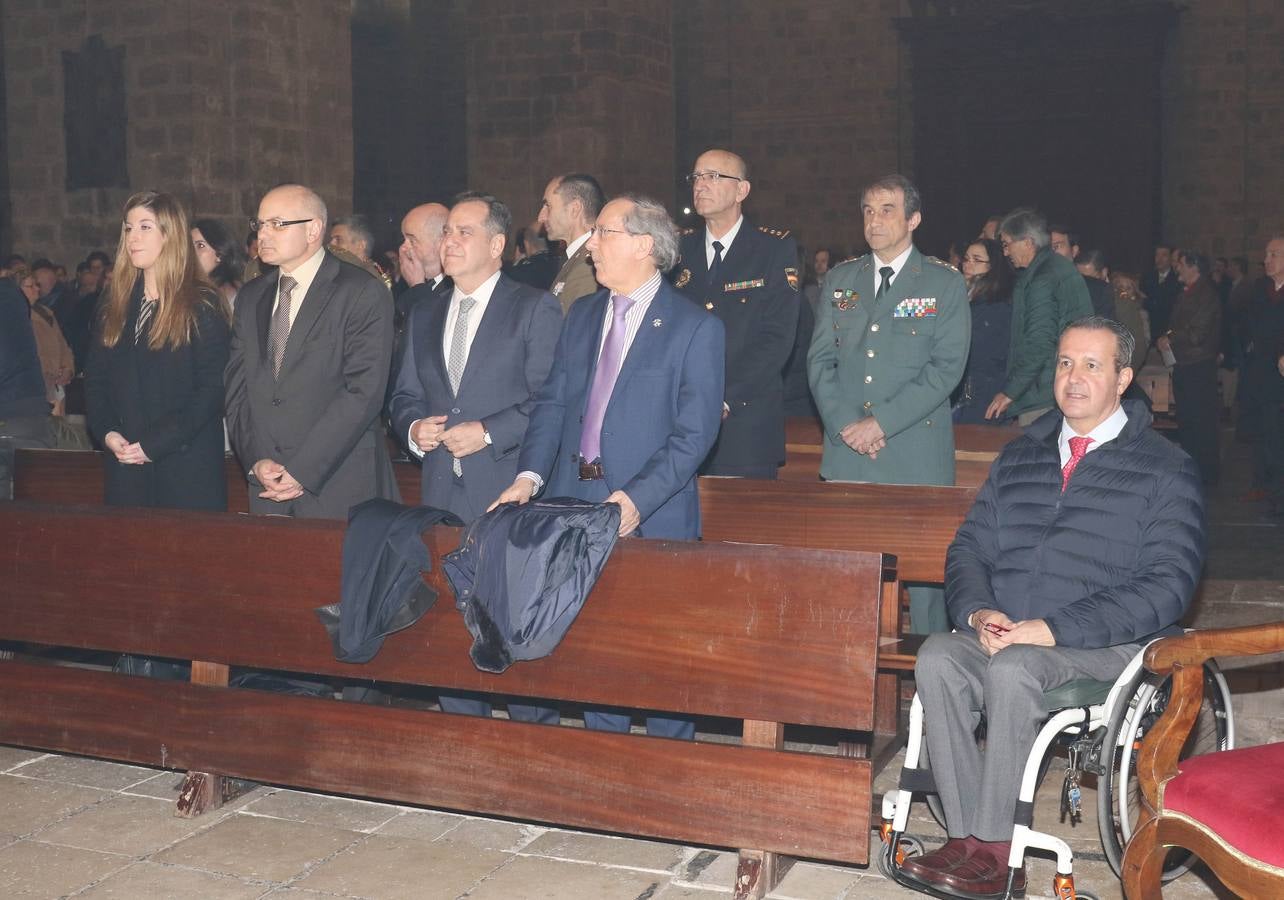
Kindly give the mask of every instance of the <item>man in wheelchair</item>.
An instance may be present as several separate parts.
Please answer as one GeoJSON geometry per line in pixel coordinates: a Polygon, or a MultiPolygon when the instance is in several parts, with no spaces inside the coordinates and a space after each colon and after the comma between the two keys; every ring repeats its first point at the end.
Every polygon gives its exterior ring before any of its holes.
{"type": "MultiPolygon", "coordinates": [[[[945,595],[955,633],[930,635],[918,656],[914,677],[923,707],[928,757],[947,825],[948,841],[937,851],[904,860],[902,870],[933,893],[992,896],[1006,890],[1010,846],[1021,774],[1045,714],[1043,692],[1077,679],[1114,680],[1146,641],[1179,631],[1177,624],[1195,592],[1205,553],[1204,501],[1197,466],[1184,452],[1151,428],[1151,417],[1143,402],[1119,400],[1132,378],[1132,334],[1114,321],[1094,316],[1072,322],[1059,337],[1053,389],[1058,408],[1040,418],[1003,450],[948,552],[945,595]],[[976,733],[983,713],[986,721],[985,749],[978,748],[976,733]]],[[[1023,868],[1011,884],[1015,895],[1024,892],[1023,868]]]]}

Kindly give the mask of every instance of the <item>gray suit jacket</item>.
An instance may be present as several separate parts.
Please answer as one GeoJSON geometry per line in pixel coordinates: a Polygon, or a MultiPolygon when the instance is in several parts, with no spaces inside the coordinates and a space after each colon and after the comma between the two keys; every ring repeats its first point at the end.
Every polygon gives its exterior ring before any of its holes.
{"type": "Polygon", "coordinates": [[[551,368],[562,323],[561,311],[553,295],[501,275],[472,342],[457,395],[451,390],[443,344],[443,333],[451,300],[449,294],[414,308],[408,325],[406,341],[388,410],[396,434],[404,441],[413,422],[426,416],[447,415],[446,427],[469,421],[480,421],[492,437],[492,445],[461,459],[463,497],[456,489],[451,456],[444,446],[427,453],[423,461],[421,495],[423,504],[450,510],[466,522],[475,520],[516,477],[518,454],[524,439],[530,409],[551,368]]]}
{"type": "Polygon", "coordinates": [[[558,299],[564,316],[576,300],[595,293],[599,287],[588,251],[586,241],[562,266],[555,278],[550,290],[558,299]]]}
{"type": "Polygon", "coordinates": [[[251,511],[319,518],[346,518],[349,507],[375,497],[398,499],[390,459],[381,431],[379,417],[391,363],[393,335],[393,302],[385,285],[364,270],[342,262],[327,252],[291,326],[279,378],[273,378],[268,336],[278,277],[276,269],[244,285],[237,297],[230,358],[225,375],[227,425],[232,445],[247,472],[259,459],[276,459],[306,489],[303,497],[283,504],[258,498],[261,487],[254,478],[248,479],[251,511]]]}

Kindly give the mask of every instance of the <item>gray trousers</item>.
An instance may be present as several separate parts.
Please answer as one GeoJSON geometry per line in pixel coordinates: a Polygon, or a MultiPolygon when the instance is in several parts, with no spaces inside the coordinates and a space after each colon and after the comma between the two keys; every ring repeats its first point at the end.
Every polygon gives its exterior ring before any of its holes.
{"type": "Polygon", "coordinates": [[[945,814],[948,834],[953,838],[972,836],[984,841],[1005,841],[1011,838],[1022,772],[1045,714],[1042,693],[1078,678],[1114,681],[1142,645],[1132,644],[1092,650],[1014,644],[990,657],[973,631],[929,636],[918,655],[915,670],[916,687],[924,709],[924,723],[929,762],[945,814]],[[974,736],[983,710],[986,718],[986,747],[980,749],[974,736]]]}

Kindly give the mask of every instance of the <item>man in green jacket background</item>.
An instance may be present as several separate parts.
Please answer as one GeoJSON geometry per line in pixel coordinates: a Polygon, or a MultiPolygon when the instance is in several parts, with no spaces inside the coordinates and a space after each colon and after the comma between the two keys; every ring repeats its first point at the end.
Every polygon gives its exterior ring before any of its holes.
{"type": "Polygon", "coordinates": [[[1072,262],[1052,251],[1047,220],[1034,209],[1022,208],[1009,213],[998,228],[1005,255],[1018,271],[1013,297],[1012,324],[1005,388],[994,397],[986,411],[987,420],[1015,415],[1022,428],[1053,408],[1054,365],[1058,336],[1071,322],[1093,314],[1091,299],[1083,279],[1072,262]]]}
{"type": "MultiPolygon", "coordinates": [[[[954,446],[949,396],[961,379],[970,343],[970,315],[964,279],[952,266],[918,252],[911,236],[921,221],[919,193],[905,177],[891,174],[872,183],[862,194],[863,232],[872,252],[831,268],[821,283],[808,362],[809,382],[825,429],[821,471],[823,479],[894,484],[954,484],[954,446]]],[[[910,588],[911,630],[918,633],[950,630],[940,588],[910,588]]]]}

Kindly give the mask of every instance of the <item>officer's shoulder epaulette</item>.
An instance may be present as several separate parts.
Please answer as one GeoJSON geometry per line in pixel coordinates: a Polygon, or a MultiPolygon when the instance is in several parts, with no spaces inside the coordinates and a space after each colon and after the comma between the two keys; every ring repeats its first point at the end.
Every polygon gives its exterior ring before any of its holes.
{"type": "Polygon", "coordinates": [[[960,273],[958,269],[950,263],[933,256],[928,255],[924,255],[924,259],[928,262],[956,273],[960,273]]]}
{"type": "Polygon", "coordinates": [[[870,254],[864,254],[864,255],[849,257],[841,261],[830,266],[830,272],[842,266],[858,262],[866,258],[870,254]]]}
{"type": "Polygon", "coordinates": [[[757,228],[760,232],[779,239],[783,239],[789,236],[791,230],[787,229],[779,229],[763,225],[758,225],[757,228]]]}
{"type": "Polygon", "coordinates": [[[696,229],[693,227],[689,227],[681,230],[681,236],[688,236],[696,233],[696,229]]]}

